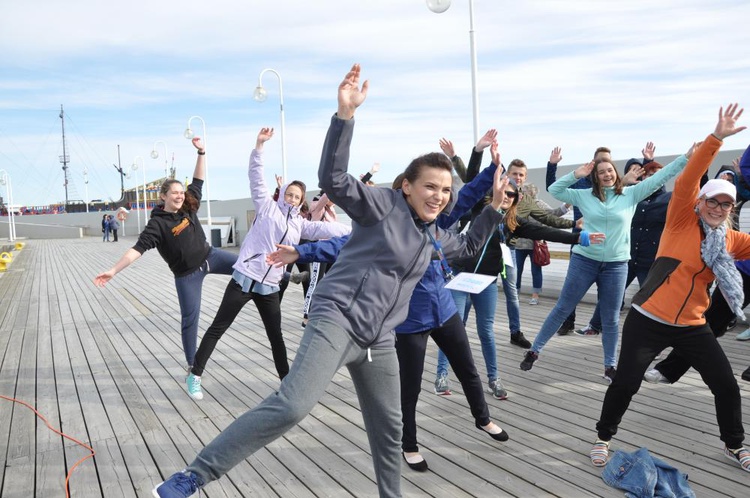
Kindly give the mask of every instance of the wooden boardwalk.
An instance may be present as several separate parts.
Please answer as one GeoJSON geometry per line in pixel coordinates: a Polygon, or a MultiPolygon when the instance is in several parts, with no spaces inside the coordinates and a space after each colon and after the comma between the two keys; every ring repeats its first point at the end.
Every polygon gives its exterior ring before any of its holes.
{"type": "MultiPolygon", "coordinates": [[[[92,276],[111,265],[135,239],[129,237],[114,245],[91,238],[59,241],[31,240],[0,277],[0,394],[30,403],[55,426],[95,448],[96,456],[79,465],[70,479],[71,497],[147,497],[154,484],[186,465],[219,431],[278,387],[269,347],[254,306],[248,305],[215,351],[204,377],[205,400],[196,403],[186,395],[177,302],[170,272],[157,253],[152,250],[102,290],[93,286],[92,276]]],[[[431,343],[418,413],[420,445],[432,471],[423,474],[402,468],[405,496],[509,496],[620,497],[622,493],[605,485],[587,457],[604,393],[602,352],[599,338],[554,337],[531,372],[518,370],[523,351],[509,344],[504,306],[501,301],[496,322],[497,345],[501,374],[510,398],[500,402],[487,395],[493,417],[512,436],[508,443],[498,444],[472,426],[465,398],[454,379],[454,395],[440,398],[431,393],[437,352],[431,343]]],[[[348,371],[339,371],[319,404],[298,427],[236,467],[228,476],[206,487],[205,496],[292,496],[377,496],[366,436],[348,371]]],[[[631,450],[643,446],[687,473],[698,496],[747,496],[750,477],[722,455],[711,394],[692,370],[677,386],[644,385],[623,422],[613,448],[631,450]]],[[[3,498],[63,496],[66,471],[89,451],[53,433],[26,408],[0,398],[0,494],[3,498]]],[[[301,291],[292,285],[285,297],[283,329],[292,360],[301,337],[301,291]]],[[[204,283],[201,335],[214,315],[229,277],[209,276],[204,283]]],[[[529,296],[522,296],[522,324],[531,340],[555,301],[544,296],[539,306],[524,305],[529,296]]],[[[731,332],[721,340],[737,375],[750,364],[750,344],[737,342],[731,332]]],[[[469,320],[470,338],[481,374],[485,372],[473,317],[469,320]]],[[[749,384],[740,380],[745,414],[750,412],[749,384]]],[[[591,303],[579,307],[580,325],[591,312],[591,303]]]]}

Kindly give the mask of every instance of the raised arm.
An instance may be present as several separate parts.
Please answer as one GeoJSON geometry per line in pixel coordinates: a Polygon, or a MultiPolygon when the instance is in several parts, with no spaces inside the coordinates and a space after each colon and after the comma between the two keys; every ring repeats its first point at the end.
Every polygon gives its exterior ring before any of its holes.
{"type": "Polygon", "coordinates": [[[549,160],[547,164],[546,175],[546,181],[545,186],[548,191],[550,187],[557,180],[556,175],[558,163],[562,161],[561,148],[556,146],[551,152],[549,160]]]}
{"type": "Polygon", "coordinates": [[[193,174],[193,178],[200,180],[205,180],[205,156],[206,152],[204,143],[200,137],[195,137],[191,140],[193,145],[197,150],[197,159],[195,169],[193,174]]]}
{"type": "Polygon", "coordinates": [[[389,201],[395,194],[392,190],[366,186],[348,173],[349,151],[353,134],[354,122],[353,118],[356,110],[365,100],[369,86],[367,80],[360,86],[360,66],[356,63],[347,74],[338,88],[338,113],[332,118],[323,149],[318,173],[319,185],[334,203],[347,213],[351,219],[363,225],[367,225],[378,222],[393,205],[389,201]]]}
{"type": "Polygon", "coordinates": [[[273,138],[274,128],[263,127],[258,133],[255,147],[251,153],[248,174],[251,194],[251,198],[257,210],[262,205],[274,201],[268,191],[264,178],[264,169],[262,159],[262,155],[265,142],[273,138]]]}
{"type": "Polygon", "coordinates": [[[93,281],[96,286],[103,287],[118,273],[127,267],[142,256],[140,252],[130,247],[115,265],[108,270],[97,275],[93,281]]]}
{"type": "Polygon", "coordinates": [[[725,138],[744,130],[745,126],[737,127],[736,122],[742,114],[743,109],[738,109],[738,104],[730,104],[727,108],[726,112],[720,107],[718,120],[715,130],[702,143],[693,145],[687,155],[689,159],[682,174],[676,179],[671,201],[667,213],[667,229],[679,229],[681,223],[694,223],[694,217],[691,215],[700,189],[699,182],[701,178],[707,171],[711,163],[718,152],[725,138]]]}

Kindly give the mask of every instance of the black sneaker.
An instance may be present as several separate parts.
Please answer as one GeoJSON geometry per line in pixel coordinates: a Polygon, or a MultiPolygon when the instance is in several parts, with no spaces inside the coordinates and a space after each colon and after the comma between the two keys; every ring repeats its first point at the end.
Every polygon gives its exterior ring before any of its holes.
{"type": "Polygon", "coordinates": [[[605,368],[605,371],[603,377],[608,384],[611,384],[613,381],[617,372],[615,367],[614,366],[610,366],[605,368]]]}
{"type": "Polygon", "coordinates": [[[539,357],[538,353],[529,350],[525,354],[524,360],[520,364],[520,369],[524,371],[528,371],[532,368],[533,364],[539,357]]]}
{"type": "Polygon", "coordinates": [[[522,332],[518,331],[510,334],[510,343],[525,349],[529,349],[531,347],[531,343],[527,340],[522,332]]]}
{"type": "Polygon", "coordinates": [[[750,367],[749,367],[742,373],[741,377],[743,380],[748,381],[750,382],[750,367]]]}
{"type": "Polygon", "coordinates": [[[564,324],[560,326],[560,327],[557,331],[557,335],[563,336],[572,334],[574,332],[575,328],[574,326],[569,326],[568,324],[564,324]]]}

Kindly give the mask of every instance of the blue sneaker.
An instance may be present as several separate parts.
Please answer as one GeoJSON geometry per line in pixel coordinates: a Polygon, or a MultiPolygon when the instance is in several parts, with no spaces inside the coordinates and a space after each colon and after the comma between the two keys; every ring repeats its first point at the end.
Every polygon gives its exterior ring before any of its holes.
{"type": "Polygon", "coordinates": [[[186,379],[187,387],[188,392],[191,397],[196,400],[203,400],[203,394],[201,388],[201,377],[190,373],[186,379]]]}
{"type": "Polygon", "coordinates": [[[203,481],[194,473],[183,470],[174,474],[167,480],[156,486],[152,491],[153,498],[186,498],[191,496],[204,486],[203,481]]]}
{"type": "Polygon", "coordinates": [[[740,333],[736,336],[736,340],[745,341],[750,340],[750,327],[740,333]]]}

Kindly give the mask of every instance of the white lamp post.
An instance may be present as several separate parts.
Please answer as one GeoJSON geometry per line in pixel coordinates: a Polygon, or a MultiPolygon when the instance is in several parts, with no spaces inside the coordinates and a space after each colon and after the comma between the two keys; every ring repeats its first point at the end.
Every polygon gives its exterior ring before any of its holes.
{"type": "MultiPolygon", "coordinates": [[[[469,29],[470,45],[471,71],[472,95],[473,128],[474,138],[474,144],[479,140],[479,108],[477,84],[477,62],[476,47],[474,25],[473,0],[469,0],[469,21],[470,25],[469,29]]],[[[451,0],[426,0],[427,5],[430,10],[435,13],[443,13],[451,6],[451,0]]]]}
{"type": "Polygon", "coordinates": [[[259,78],[258,85],[254,91],[253,98],[258,102],[264,102],[267,98],[267,92],[262,85],[262,78],[265,72],[272,72],[278,78],[279,86],[280,112],[281,149],[282,165],[282,173],[284,181],[288,181],[287,174],[286,152],[285,141],[285,122],[283,98],[283,92],[282,79],[279,73],[273,69],[268,68],[261,71],[259,78]]]}
{"type": "Polygon", "coordinates": [[[15,224],[13,208],[12,188],[10,175],[4,170],[0,170],[0,185],[5,185],[7,194],[6,207],[7,205],[9,220],[9,242],[13,242],[16,238],[15,231],[15,224]]]}
{"type": "MultiPolygon", "coordinates": [[[[134,164],[130,167],[133,173],[132,175],[135,181],[135,190],[136,198],[135,207],[131,207],[131,211],[135,210],[137,223],[137,229],[139,234],[141,230],[140,227],[140,216],[137,210],[138,208],[138,189],[137,170],[137,166],[138,165],[134,164]]],[[[125,176],[129,179],[131,178],[131,173],[129,173],[125,176]]]]}
{"type": "Polygon", "coordinates": [[[88,173],[87,168],[84,168],[83,172],[85,188],[85,193],[86,211],[88,214],[89,210],[89,206],[88,187],[88,173]]]}
{"type": "MultiPolygon", "coordinates": [[[[211,211],[209,187],[208,174],[208,165],[207,156],[204,156],[204,177],[205,197],[207,209],[208,233],[211,234],[212,225],[211,216],[211,211]]],[[[194,133],[190,126],[193,119],[199,119],[202,125],[202,140],[205,148],[207,145],[206,127],[204,119],[199,116],[193,116],[188,119],[187,128],[183,134],[186,139],[190,140],[194,137],[194,133]]]]}
{"type": "Polygon", "coordinates": [[[137,155],[134,159],[133,166],[132,166],[134,171],[138,169],[139,165],[142,170],[143,176],[143,193],[144,207],[143,211],[144,221],[144,229],[146,225],[148,220],[148,204],[146,184],[146,176],[145,165],[142,157],[137,155]],[[140,165],[138,164],[140,161],[140,165]]]}
{"type": "Polygon", "coordinates": [[[165,174],[165,178],[169,176],[168,169],[168,151],[167,144],[162,140],[155,141],[150,155],[152,159],[159,159],[159,153],[156,149],[157,144],[161,143],[164,148],[164,154],[165,174]]]}

